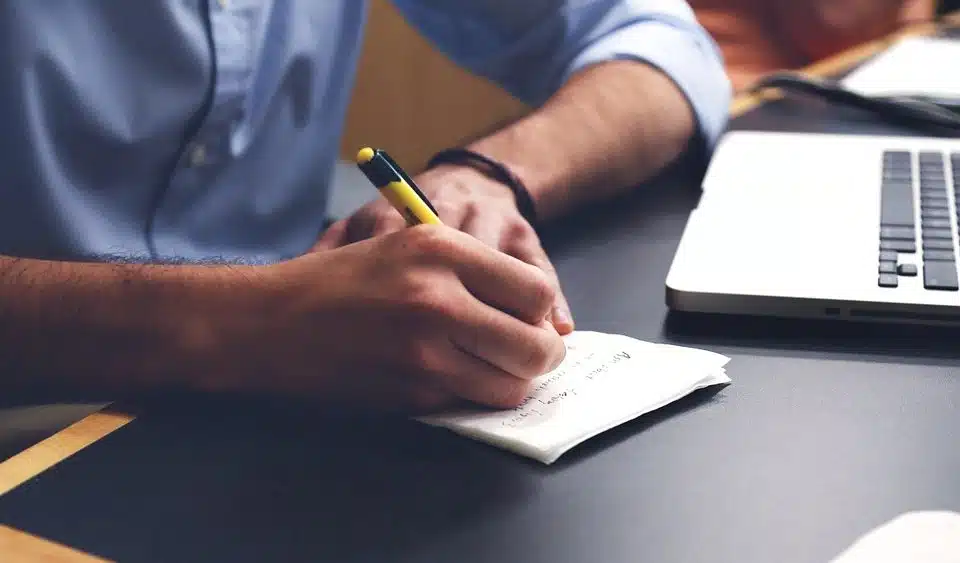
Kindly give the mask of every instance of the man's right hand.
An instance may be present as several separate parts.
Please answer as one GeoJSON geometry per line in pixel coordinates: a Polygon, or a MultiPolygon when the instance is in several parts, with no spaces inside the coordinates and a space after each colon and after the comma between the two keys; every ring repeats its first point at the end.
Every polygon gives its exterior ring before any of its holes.
{"type": "Polygon", "coordinates": [[[345,406],[407,411],[428,411],[465,400],[487,406],[506,408],[518,405],[529,391],[530,380],[559,366],[566,351],[561,337],[546,319],[555,301],[555,288],[541,270],[493,249],[470,236],[448,227],[419,226],[335,249],[312,253],[272,267],[260,282],[265,282],[268,295],[254,316],[231,339],[240,385],[246,389],[315,397],[324,402],[345,406]]]}

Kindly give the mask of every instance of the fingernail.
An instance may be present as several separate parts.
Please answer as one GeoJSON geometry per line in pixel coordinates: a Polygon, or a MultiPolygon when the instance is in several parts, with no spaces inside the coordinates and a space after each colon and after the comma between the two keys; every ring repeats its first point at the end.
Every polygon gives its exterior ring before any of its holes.
{"type": "Polygon", "coordinates": [[[554,325],[559,328],[562,327],[567,331],[573,324],[572,318],[569,312],[559,306],[555,306],[552,311],[552,320],[554,325]]]}

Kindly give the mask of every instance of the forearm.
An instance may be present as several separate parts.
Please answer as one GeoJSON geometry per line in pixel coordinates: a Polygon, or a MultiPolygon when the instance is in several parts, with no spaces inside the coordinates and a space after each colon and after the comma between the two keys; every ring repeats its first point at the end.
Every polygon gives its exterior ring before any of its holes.
{"type": "Polygon", "coordinates": [[[694,115],[679,88],[663,73],[644,63],[632,61],[611,61],[589,67],[577,74],[538,110],[502,130],[473,144],[471,148],[504,162],[523,180],[534,199],[541,219],[550,219],[581,203],[609,197],[652,176],[684,151],[694,131],[694,115]]]}
{"type": "Polygon", "coordinates": [[[229,276],[225,267],[126,265],[58,262],[0,257],[0,391],[24,390],[59,393],[103,393],[112,396],[204,385],[205,367],[215,335],[209,320],[214,309],[225,309],[224,297],[233,293],[224,285],[229,276]]]}

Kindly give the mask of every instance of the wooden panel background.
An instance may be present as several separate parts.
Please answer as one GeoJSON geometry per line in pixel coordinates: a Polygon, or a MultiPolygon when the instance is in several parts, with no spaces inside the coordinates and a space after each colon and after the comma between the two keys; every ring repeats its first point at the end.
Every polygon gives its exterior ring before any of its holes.
{"type": "Polygon", "coordinates": [[[388,0],[373,0],[370,4],[369,20],[356,83],[341,144],[341,155],[351,161],[360,147],[368,145],[384,148],[409,171],[418,171],[433,152],[488,131],[500,124],[523,114],[527,110],[523,104],[496,86],[459,68],[416,33],[388,0]]]}

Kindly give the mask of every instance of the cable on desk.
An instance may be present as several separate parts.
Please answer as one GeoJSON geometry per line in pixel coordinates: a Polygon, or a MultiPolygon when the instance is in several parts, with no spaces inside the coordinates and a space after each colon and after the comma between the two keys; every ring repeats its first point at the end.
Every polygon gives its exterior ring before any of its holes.
{"type": "Polygon", "coordinates": [[[760,79],[752,89],[753,93],[772,88],[781,90],[784,94],[805,95],[816,97],[831,103],[860,109],[871,113],[880,119],[889,123],[936,134],[942,136],[960,136],[960,99],[944,99],[922,96],[873,96],[863,95],[846,88],[836,81],[827,79],[820,79],[793,72],[778,72],[760,79]]]}

